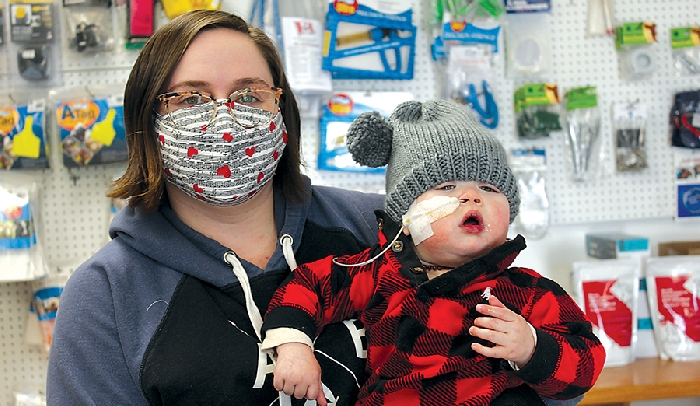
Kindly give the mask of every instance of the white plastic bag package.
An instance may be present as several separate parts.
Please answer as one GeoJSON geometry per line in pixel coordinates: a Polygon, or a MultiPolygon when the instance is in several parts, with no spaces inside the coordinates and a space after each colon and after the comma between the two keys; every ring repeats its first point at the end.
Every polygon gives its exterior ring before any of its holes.
{"type": "Polygon", "coordinates": [[[671,359],[675,361],[700,360],[700,256],[685,255],[651,258],[647,260],[647,282],[649,305],[659,354],[662,359],[671,359]]]}
{"type": "Polygon", "coordinates": [[[46,265],[42,253],[39,225],[37,213],[40,206],[39,199],[39,178],[28,174],[0,173],[0,281],[4,282],[35,279],[46,274],[46,265]]]}
{"type": "Polygon", "coordinates": [[[574,263],[574,280],[577,302],[593,325],[593,331],[603,344],[606,351],[605,367],[629,364],[635,360],[634,348],[637,338],[637,303],[639,296],[639,279],[641,272],[640,262],[633,259],[610,259],[574,263]]]}

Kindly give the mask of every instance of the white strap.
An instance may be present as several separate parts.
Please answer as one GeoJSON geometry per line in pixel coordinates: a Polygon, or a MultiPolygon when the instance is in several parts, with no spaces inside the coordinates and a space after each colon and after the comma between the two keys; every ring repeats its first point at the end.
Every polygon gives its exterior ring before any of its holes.
{"type": "Polygon", "coordinates": [[[248,316],[252,324],[258,338],[261,339],[262,316],[259,310],[253,299],[251,286],[247,274],[245,270],[236,256],[233,252],[230,251],[225,254],[225,259],[232,267],[234,275],[238,278],[244,293],[248,316]]]}

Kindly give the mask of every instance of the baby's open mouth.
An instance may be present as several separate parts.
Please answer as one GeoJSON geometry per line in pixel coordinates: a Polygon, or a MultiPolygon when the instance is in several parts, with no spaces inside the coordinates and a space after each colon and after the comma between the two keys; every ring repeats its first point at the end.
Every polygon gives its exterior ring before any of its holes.
{"type": "Polygon", "coordinates": [[[477,233],[481,232],[484,228],[483,223],[483,218],[478,211],[470,211],[464,216],[463,221],[461,226],[469,233],[477,233]]]}
{"type": "Polygon", "coordinates": [[[483,220],[479,212],[471,211],[473,212],[468,212],[465,216],[463,220],[463,225],[481,225],[483,221],[483,220]]]}

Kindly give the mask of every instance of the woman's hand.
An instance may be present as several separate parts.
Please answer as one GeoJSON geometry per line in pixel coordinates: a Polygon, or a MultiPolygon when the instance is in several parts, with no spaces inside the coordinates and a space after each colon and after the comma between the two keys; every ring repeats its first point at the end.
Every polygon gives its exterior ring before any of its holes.
{"type": "Polygon", "coordinates": [[[300,343],[286,343],[276,347],[277,357],[276,365],[274,373],[273,385],[278,390],[297,399],[305,398],[311,400],[316,400],[319,406],[327,406],[327,402],[322,388],[321,377],[321,369],[314,355],[312,350],[308,345],[300,343]]]}
{"type": "Polygon", "coordinates": [[[520,368],[524,367],[530,360],[534,352],[536,343],[531,326],[522,316],[505,307],[495,296],[491,295],[489,299],[489,304],[478,304],[475,309],[480,313],[490,317],[479,317],[475,319],[474,326],[470,327],[469,334],[493,343],[493,347],[488,347],[478,343],[472,343],[472,349],[482,355],[494,358],[500,358],[514,362],[520,368]]]}

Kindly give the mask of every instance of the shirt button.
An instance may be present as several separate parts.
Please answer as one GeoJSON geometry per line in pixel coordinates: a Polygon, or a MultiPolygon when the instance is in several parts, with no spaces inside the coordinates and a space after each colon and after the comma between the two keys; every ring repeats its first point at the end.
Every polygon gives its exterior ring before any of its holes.
{"type": "Polygon", "coordinates": [[[384,220],[381,218],[380,217],[377,221],[379,231],[383,230],[384,226],[384,220]]]}
{"type": "Polygon", "coordinates": [[[395,241],[392,245],[392,250],[395,252],[401,252],[403,249],[403,242],[401,241],[395,241]]]}
{"type": "Polygon", "coordinates": [[[422,274],[424,270],[420,267],[413,267],[412,269],[411,267],[411,272],[415,274],[422,274]]]}

